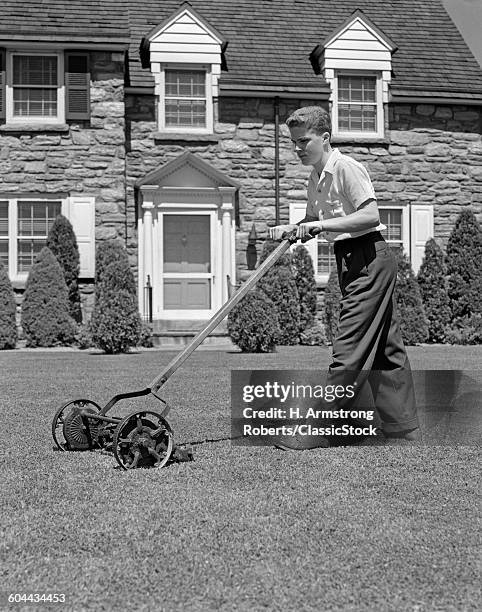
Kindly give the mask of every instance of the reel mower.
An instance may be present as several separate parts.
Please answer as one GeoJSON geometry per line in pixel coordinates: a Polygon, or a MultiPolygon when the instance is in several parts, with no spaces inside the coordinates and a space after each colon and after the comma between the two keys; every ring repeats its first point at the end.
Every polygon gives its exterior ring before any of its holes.
{"type": "MultiPolygon", "coordinates": [[[[57,449],[61,451],[84,451],[97,449],[113,452],[118,464],[125,470],[143,467],[148,468],[154,467],[161,468],[171,461],[181,461],[192,460],[192,451],[174,446],[173,431],[166,418],[170,409],[168,405],[158,394],[159,390],[171,376],[257,282],[296,241],[296,229],[285,235],[279,245],[267,258],[254,273],[219,310],[209,322],[145,389],[115,395],[103,407],[91,400],[83,398],[70,401],[60,407],[55,414],[52,423],[52,434],[57,449]],[[133,412],[124,417],[107,416],[111,409],[121,400],[151,395],[162,404],[162,409],[158,412],[151,410],[144,410],[133,412]]],[[[320,232],[314,228],[309,239],[320,232]]],[[[306,242],[306,238],[300,242],[306,242]]]]}

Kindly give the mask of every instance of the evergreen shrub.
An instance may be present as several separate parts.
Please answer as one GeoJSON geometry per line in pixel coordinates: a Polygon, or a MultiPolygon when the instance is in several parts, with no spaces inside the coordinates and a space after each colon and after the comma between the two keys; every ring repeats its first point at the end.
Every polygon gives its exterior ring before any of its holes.
{"type": "Polygon", "coordinates": [[[57,259],[63,271],[65,281],[68,288],[69,310],[70,316],[78,323],[82,323],[82,317],[80,296],[78,282],[80,267],[80,257],[76,237],[72,226],[69,220],[63,215],[59,215],[55,220],[49,232],[46,245],[52,252],[57,259]]]}
{"type": "Polygon", "coordinates": [[[428,240],[425,246],[425,254],[417,278],[424,309],[428,322],[428,340],[431,342],[445,342],[447,338],[447,327],[451,318],[451,313],[450,304],[447,292],[446,271],[444,260],[444,255],[442,250],[433,238],[428,240]]]}
{"type": "Polygon", "coordinates": [[[452,321],[450,326],[447,331],[447,340],[450,344],[465,345],[473,345],[482,344],[482,314],[474,313],[463,317],[458,317],[452,321]]]}
{"type": "Polygon", "coordinates": [[[227,327],[230,338],[243,352],[272,352],[275,348],[278,336],[280,331],[277,311],[272,301],[261,290],[251,289],[243,298],[229,313],[227,321],[227,327]]]}
{"type": "MultiPolygon", "coordinates": [[[[298,293],[291,266],[291,254],[287,251],[266,273],[257,283],[257,288],[265,293],[275,306],[277,312],[280,331],[278,338],[278,344],[293,345],[299,343],[300,323],[300,306],[298,293]]],[[[278,245],[277,241],[265,241],[260,258],[260,265],[278,245]]]]}
{"type": "Polygon", "coordinates": [[[11,349],[15,348],[17,340],[16,315],[16,304],[13,289],[5,267],[0,261],[0,350],[7,349],[11,349]]]}
{"type": "Polygon", "coordinates": [[[397,310],[403,342],[407,345],[412,345],[426,341],[428,338],[429,328],[427,319],[424,310],[419,286],[417,282],[410,262],[407,256],[400,249],[396,254],[398,268],[397,279],[394,298],[397,310]]]}
{"type": "Polygon", "coordinates": [[[97,282],[95,294],[95,303],[89,327],[94,345],[110,354],[127,352],[129,347],[138,345],[141,334],[141,322],[138,309],[134,278],[128,262],[127,254],[123,248],[124,254],[116,245],[113,249],[110,243],[101,243],[99,247],[100,255],[96,258],[100,263],[100,269],[97,275],[97,282]],[[114,261],[108,263],[110,255],[114,261]]]}
{"type": "Polygon", "coordinates": [[[339,315],[341,307],[341,299],[342,295],[339,285],[337,270],[333,269],[330,274],[328,280],[325,290],[322,313],[322,322],[327,343],[332,344],[337,335],[339,315]]]}
{"type": "Polygon", "coordinates": [[[327,340],[324,328],[318,323],[316,322],[301,332],[300,337],[300,344],[308,346],[321,346],[327,344],[327,340]]]}
{"type": "Polygon", "coordinates": [[[305,330],[313,325],[315,318],[317,307],[317,295],[313,261],[306,247],[302,245],[298,245],[294,250],[292,254],[292,264],[295,283],[298,291],[300,310],[300,331],[305,330]]]}
{"type": "Polygon", "coordinates": [[[453,319],[458,319],[482,313],[482,238],[481,229],[473,212],[469,209],[465,209],[460,214],[451,233],[447,244],[446,257],[448,280],[448,292],[453,319]]]}
{"type": "Polygon", "coordinates": [[[56,258],[48,247],[44,247],[39,254],[28,276],[22,306],[22,326],[27,342],[27,346],[34,347],[46,347],[58,345],[68,345],[73,343],[76,330],[75,322],[69,315],[68,289],[64,277],[63,271],[56,258]]]}

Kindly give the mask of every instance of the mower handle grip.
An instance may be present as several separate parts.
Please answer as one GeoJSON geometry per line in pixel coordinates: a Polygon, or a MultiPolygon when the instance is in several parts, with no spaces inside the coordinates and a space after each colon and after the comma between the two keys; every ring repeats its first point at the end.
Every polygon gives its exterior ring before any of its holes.
{"type": "MultiPolygon", "coordinates": [[[[282,240],[287,239],[292,243],[295,243],[298,239],[296,236],[297,228],[288,232],[284,232],[282,236],[282,240]]],[[[310,229],[310,236],[306,236],[303,238],[301,238],[301,243],[304,243],[313,238],[317,235],[322,232],[321,228],[314,227],[310,229]]]]}

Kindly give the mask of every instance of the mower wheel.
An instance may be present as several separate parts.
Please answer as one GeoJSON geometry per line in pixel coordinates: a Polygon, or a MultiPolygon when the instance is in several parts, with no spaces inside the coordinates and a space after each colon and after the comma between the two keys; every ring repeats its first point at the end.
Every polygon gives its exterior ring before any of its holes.
{"type": "Polygon", "coordinates": [[[88,412],[94,414],[99,413],[101,409],[97,403],[87,399],[78,399],[65,403],[55,414],[52,423],[52,433],[55,444],[60,451],[81,450],[87,450],[91,449],[97,438],[97,432],[99,428],[99,423],[90,419],[83,417],[81,412],[88,412]]]}
{"type": "Polygon", "coordinates": [[[126,416],[119,424],[114,432],[113,449],[115,457],[121,467],[126,470],[141,467],[163,467],[169,460],[173,451],[173,431],[164,417],[157,412],[149,411],[139,411],[126,416]]]}

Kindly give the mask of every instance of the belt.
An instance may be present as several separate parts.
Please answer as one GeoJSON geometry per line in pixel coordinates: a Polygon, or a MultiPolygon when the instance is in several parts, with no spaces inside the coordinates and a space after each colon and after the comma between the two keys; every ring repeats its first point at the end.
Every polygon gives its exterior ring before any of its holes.
{"type": "Polygon", "coordinates": [[[342,240],[334,241],[334,253],[346,251],[349,252],[354,248],[361,245],[373,243],[381,241],[385,241],[383,235],[378,231],[375,231],[356,237],[344,239],[342,240]]]}

